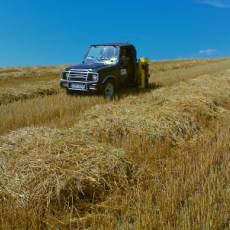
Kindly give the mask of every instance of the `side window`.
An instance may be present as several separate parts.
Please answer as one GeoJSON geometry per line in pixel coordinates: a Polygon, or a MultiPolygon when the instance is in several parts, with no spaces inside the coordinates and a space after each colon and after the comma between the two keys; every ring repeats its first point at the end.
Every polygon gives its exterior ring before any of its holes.
{"type": "Polygon", "coordinates": [[[127,56],[127,53],[125,48],[121,48],[120,53],[120,57],[125,56],[127,56]]]}
{"type": "Polygon", "coordinates": [[[131,61],[132,61],[132,53],[131,49],[127,48],[122,48],[120,53],[120,57],[124,56],[130,59],[128,60],[131,61]]]}

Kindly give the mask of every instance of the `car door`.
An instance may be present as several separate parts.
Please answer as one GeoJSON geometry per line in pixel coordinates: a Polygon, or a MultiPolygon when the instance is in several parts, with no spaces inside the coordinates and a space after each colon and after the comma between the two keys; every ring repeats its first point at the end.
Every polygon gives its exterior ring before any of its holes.
{"type": "Polygon", "coordinates": [[[123,82],[124,86],[129,86],[133,84],[135,77],[135,71],[134,67],[135,67],[133,58],[132,49],[129,47],[122,47],[121,50],[120,54],[121,66],[121,78],[123,82]]]}

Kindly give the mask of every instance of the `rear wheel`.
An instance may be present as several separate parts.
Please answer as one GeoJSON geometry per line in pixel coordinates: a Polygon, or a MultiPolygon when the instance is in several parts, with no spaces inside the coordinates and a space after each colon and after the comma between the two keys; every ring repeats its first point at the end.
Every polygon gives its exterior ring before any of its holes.
{"type": "Polygon", "coordinates": [[[106,82],[104,86],[104,91],[103,89],[104,93],[103,91],[104,95],[104,98],[109,99],[110,99],[110,100],[114,98],[115,94],[115,85],[113,81],[110,80],[106,82]]]}

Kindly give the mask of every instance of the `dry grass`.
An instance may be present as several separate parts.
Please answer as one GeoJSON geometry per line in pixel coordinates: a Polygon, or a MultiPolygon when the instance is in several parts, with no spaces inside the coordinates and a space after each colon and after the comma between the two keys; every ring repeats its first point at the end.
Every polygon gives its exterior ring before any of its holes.
{"type": "Polygon", "coordinates": [[[123,145],[125,142],[130,143],[130,148],[134,149],[132,138],[138,137],[139,141],[139,145],[136,144],[139,150],[143,144],[148,147],[156,144],[157,141],[165,141],[169,142],[173,145],[177,143],[188,141],[188,139],[203,132],[209,125],[213,121],[220,121],[230,116],[229,109],[229,94],[230,90],[229,81],[230,72],[226,71],[215,75],[205,75],[187,82],[182,82],[172,87],[165,87],[145,94],[139,97],[133,96],[112,104],[102,105],[98,105],[87,111],[84,116],[84,123],[77,124],[76,127],[87,127],[86,134],[95,136],[98,140],[103,141],[107,140],[114,145],[123,145]]]}
{"type": "Polygon", "coordinates": [[[43,77],[49,75],[58,75],[60,72],[65,66],[36,66],[34,67],[24,67],[6,68],[0,68],[0,81],[2,81],[2,79],[7,80],[8,78],[13,79],[31,78],[38,77],[43,77]]]}
{"type": "Polygon", "coordinates": [[[189,143],[173,149],[165,144],[163,144],[149,154],[142,153],[142,158],[137,160],[135,155],[134,161],[139,163],[138,181],[137,185],[133,191],[129,193],[127,198],[123,199],[115,197],[111,202],[109,207],[113,207],[113,204],[119,203],[116,207],[121,209],[120,221],[119,225],[114,221],[114,225],[122,229],[129,229],[133,226],[134,229],[229,229],[230,212],[229,193],[230,166],[229,151],[230,146],[228,140],[230,132],[229,129],[224,129],[221,126],[216,134],[206,132],[205,136],[195,143],[189,143]]]}
{"type": "Polygon", "coordinates": [[[54,80],[44,81],[27,83],[21,84],[13,84],[12,87],[5,87],[7,86],[2,87],[0,94],[0,105],[8,104],[17,101],[29,99],[38,97],[39,96],[44,96],[57,94],[61,91],[58,87],[57,81],[56,79],[54,80]]]}
{"type": "Polygon", "coordinates": [[[226,69],[229,69],[230,63],[230,59],[207,59],[199,60],[195,59],[191,59],[189,60],[169,61],[163,62],[159,62],[153,63],[150,67],[151,77],[151,81],[155,83],[156,84],[164,86],[169,86],[174,84],[180,81],[187,81],[191,79],[196,78],[202,75],[207,74],[213,74],[226,69]]]}
{"type": "MultiPolygon", "coordinates": [[[[1,141],[2,144],[0,157],[2,169],[1,184],[1,221],[9,220],[11,227],[23,224],[22,217],[26,218],[28,209],[29,215],[33,209],[33,217],[37,219],[36,224],[43,221],[47,221],[43,217],[48,216],[54,213],[58,215],[61,209],[62,213],[71,211],[73,216],[76,215],[80,216],[86,212],[88,203],[95,204],[104,200],[111,190],[122,189],[128,188],[132,166],[125,158],[123,150],[117,150],[110,146],[100,145],[76,132],[72,130],[63,131],[41,128],[34,129],[28,128],[18,131],[2,138],[1,141]],[[9,202],[14,202],[14,207],[16,208],[9,218],[3,214],[9,212],[9,202]],[[12,215],[14,219],[12,223],[12,215]]],[[[32,221],[31,226],[36,227],[32,221]]]]}
{"type": "Polygon", "coordinates": [[[29,126],[44,125],[51,127],[55,127],[62,128],[70,127],[74,124],[78,122],[80,118],[84,113],[84,111],[92,107],[96,104],[102,104],[107,102],[101,97],[93,96],[95,97],[84,96],[86,97],[71,97],[66,95],[62,93],[56,94],[58,95],[45,96],[34,98],[27,100],[18,101],[0,106],[0,120],[4,120],[0,127],[0,134],[8,132],[15,129],[29,126]]]}
{"type": "Polygon", "coordinates": [[[164,87],[141,94],[132,95],[115,102],[105,102],[101,97],[69,97],[58,90],[57,95],[46,96],[11,102],[0,105],[0,120],[6,121],[0,125],[0,171],[0,224],[2,228],[17,228],[100,229],[230,229],[230,223],[230,166],[230,63],[229,59],[211,60],[182,60],[154,63],[151,67],[152,75],[150,80],[164,87]],[[45,127],[36,128],[36,124],[45,127]],[[16,130],[21,127],[27,128],[16,130]]]}
{"type": "Polygon", "coordinates": [[[30,67],[26,68],[20,68],[4,69],[0,69],[0,105],[10,103],[16,101],[34,98],[40,96],[58,94],[60,90],[59,91],[58,83],[57,79],[60,74],[61,67],[30,67]]]}

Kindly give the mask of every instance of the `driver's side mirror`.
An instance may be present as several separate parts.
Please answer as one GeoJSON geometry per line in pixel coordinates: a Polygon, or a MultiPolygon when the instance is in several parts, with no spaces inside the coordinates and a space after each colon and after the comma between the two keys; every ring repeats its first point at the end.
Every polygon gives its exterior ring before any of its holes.
{"type": "Polygon", "coordinates": [[[129,61],[129,57],[123,56],[121,56],[120,59],[120,64],[123,65],[127,65],[129,61]]]}

